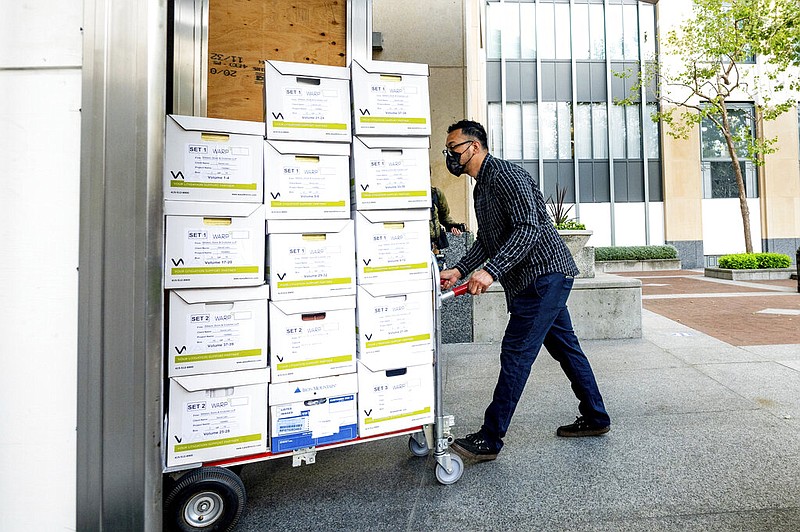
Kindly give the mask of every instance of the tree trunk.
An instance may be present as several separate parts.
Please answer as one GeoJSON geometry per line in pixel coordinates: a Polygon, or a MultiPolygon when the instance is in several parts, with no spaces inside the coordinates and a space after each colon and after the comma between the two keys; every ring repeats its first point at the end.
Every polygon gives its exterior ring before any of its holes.
{"type": "Polygon", "coordinates": [[[746,253],[752,253],[753,249],[751,237],[749,208],[747,202],[745,186],[739,159],[730,128],[727,109],[723,101],[722,108],[722,116],[723,132],[733,167],[737,185],[739,201],[743,224],[745,247],[746,253]]]}

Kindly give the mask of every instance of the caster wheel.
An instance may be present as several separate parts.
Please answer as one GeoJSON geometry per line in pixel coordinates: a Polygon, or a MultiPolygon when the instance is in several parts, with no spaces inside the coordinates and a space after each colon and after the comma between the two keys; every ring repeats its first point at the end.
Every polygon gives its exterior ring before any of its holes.
{"type": "Polygon", "coordinates": [[[421,443],[415,439],[413,435],[409,437],[408,445],[410,452],[414,455],[418,457],[423,457],[428,455],[430,450],[427,444],[427,440],[421,443]]]}
{"type": "Polygon", "coordinates": [[[445,485],[449,485],[454,483],[459,480],[462,475],[464,467],[462,459],[458,455],[452,454],[450,455],[451,463],[451,468],[452,470],[449,474],[442,465],[438,464],[437,463],[435,471],[436,477],[439,483],[445,485]]]}
{"type": "Polygon", "coordinates": [[[191,471],[179,479],[173,484],[164,501],[164,525],[167,530],[186,532],[194,532],[229,531],[236,525],[244,510],[246,502],[245,488],[240,478],[227,469],[219,467],[204,467],[191,471]]]}

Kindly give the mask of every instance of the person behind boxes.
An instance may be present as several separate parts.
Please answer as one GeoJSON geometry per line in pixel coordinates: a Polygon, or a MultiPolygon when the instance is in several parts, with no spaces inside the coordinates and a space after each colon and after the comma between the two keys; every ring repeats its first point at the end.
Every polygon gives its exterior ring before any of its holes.
{"type": "Polygon", "coordinates": [[[449,247],[447,232],[457,236],[462,234],[466,229],[465,224],[456,222],[451,219],[449,206],[445,196],[437,187],[431,187],[431,209],[430,230],[431,248],[436,258],[440,270],[445,269],[445,258],[442,250],[449,247]]]}
{"type": "Polygon", "coordinates": [[[502,341],[500,357],[500,373],[491,402],[485,411],[483,425],[479,431],[454,441],[452,449],[462,456],[479,460],[494,460],[500,451],[512,417],[540,348],[544,345],[566,374],[579,401],[579,415],[574,423],[558,427],[556,435],[566,437],[597,436],[610,431],[610,418],[606,410],[591,367],[574,332],[566,303],[578,269],[548,214],[544,199],[534,179],[522,167],[494,157],[488,152],[486,130],[477,122],[463,120],[449,126],[444,153],[448,170],[456,176],[466,173],[476,181],[473,197],[478,226],[475,243],[454,267],[440,272],[443,288],[450,288],[473,271],[468,280],[468,292],[473,295],[483,294],[497,280],[503,285],[510,318],[502,341]]]}

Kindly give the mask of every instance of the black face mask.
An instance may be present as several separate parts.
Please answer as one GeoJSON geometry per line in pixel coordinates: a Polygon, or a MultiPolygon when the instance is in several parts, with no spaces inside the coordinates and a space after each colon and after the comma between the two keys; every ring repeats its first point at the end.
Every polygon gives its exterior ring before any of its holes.
{"type": "Polygon", "coordinates": [[[457,177],[463,174],[466,166],[472,158],[474,154],[463,164],[460,163],[460,159],[463,154],[463,152],[460,154],[456,152],[448,151],[446,157],[446,166],[449,172],[453,175],[457,177]]]}

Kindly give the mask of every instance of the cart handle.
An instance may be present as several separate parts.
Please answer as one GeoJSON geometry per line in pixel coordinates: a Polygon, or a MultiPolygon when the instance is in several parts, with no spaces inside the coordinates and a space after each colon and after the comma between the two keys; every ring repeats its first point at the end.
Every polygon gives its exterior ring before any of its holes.
{"type": "Polygon", "coordinates": [[[442,301],[452,298],[460,296],[467,293],[468,288],[468,284],[465,283],[456,287],[451,290],[444,292],[442,292],[441,297],[442,301]]]}

